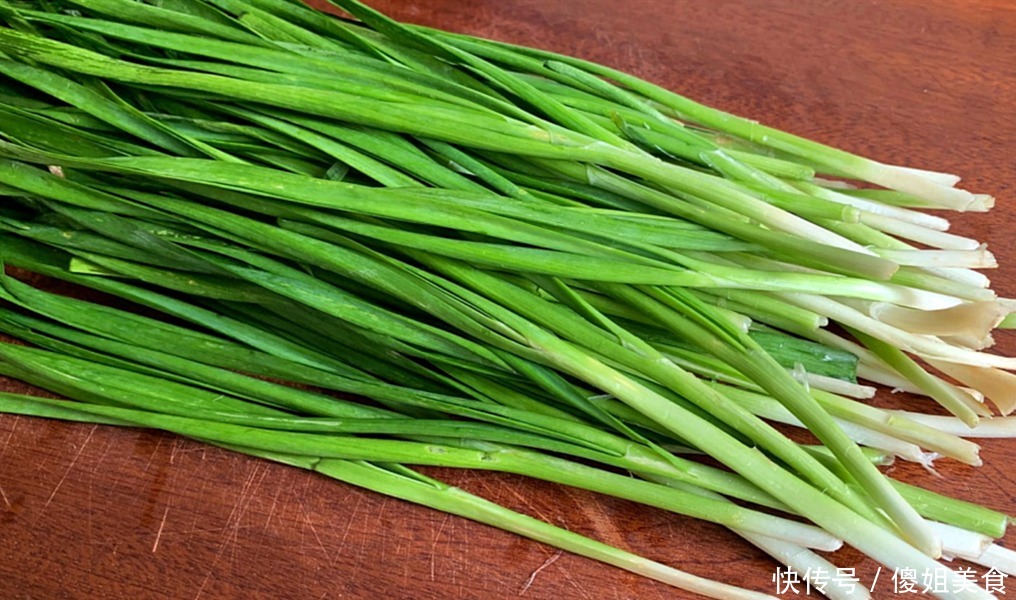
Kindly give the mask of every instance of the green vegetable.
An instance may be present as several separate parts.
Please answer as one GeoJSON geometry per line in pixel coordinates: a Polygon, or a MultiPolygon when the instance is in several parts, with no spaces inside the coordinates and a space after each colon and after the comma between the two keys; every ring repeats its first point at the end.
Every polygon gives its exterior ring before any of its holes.
{"type": "MultiPolygon", "coordinates": [[[[0,371],[75,399],[77,403],[2,396],[0,411],[171,431],[302,468],[498,526],[714,597],[757,597],[686,575],[519,515],[408,470],[406,463],[516,472],[606,493],[727,525],[787,565],[824,564],[806,548],[834,549],[843,540],[889,567],[917,569],[959,581],[937,558],[983,535],[1002,536],[1005,515],[895,483],[875,468],[885,453],[930,462],[928,451],[977,466],[979,447],[950,433],[839,395],[865,396],[858,374],[924,392],[970,426],[991,413],[970,394],[921,367],[920,358],[995,399],[1009,390],[1014,359],[981,352],[977,345],[1010,311],[975,270],[993,262],[976,242],[943,232],[948,223],[913,208],[987,209],[991,199],[956,189],[948,175],[884,165],[702,106],[634,77],[570,57],[397,23],[353,0],[335,2],[360,22],[329,17],[289,0],[186,1],[153,6],[130,0],[71,0],[0,5],[0,193],[0,259],[13,266],[110,293],[179,320],[186,326],[50,294],[5,276],[0,287],[0,331],[38,347],[0,345],[0,371]],[[767,421],[807,427],[820,446],[796,444],[767,421]],[[851,178],[888,188],[869,192],[834,189],[820,175],[851,178]],[[286,386],[299,383],[369,399],[372,405],[286,386]],[[707,454],[726,468],[708,466],[671,452],[676,446],[707,454]],[[795,514],[809,524],[769,515],[729,499],[795,514]],[[858,343],[823,329],[829,323],[842,324],[858,343]],[[928,519],[961,526],[956,533],[928,519]]],[[[970,589],[948,597],[983,597],[970,589]]]]}

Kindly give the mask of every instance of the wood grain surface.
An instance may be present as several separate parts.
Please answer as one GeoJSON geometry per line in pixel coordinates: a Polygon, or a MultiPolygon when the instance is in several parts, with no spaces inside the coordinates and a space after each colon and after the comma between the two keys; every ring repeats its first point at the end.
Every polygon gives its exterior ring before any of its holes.
{"type": "MultiPolygon", "coordinates": [[[[300,471],[241,456],[165,434],[1,416],[0,421],[0,598],[35,599],[78,598],[329,598],[458,599],[523,597],[531,600],[684,598],[688,594],[483,526],[359,490],[300,471]]],[[[1016,296],[1014,180],[1016,173],[1016,6],[1009,0],[631,0],[624,2],[601,0],[393,0],[374,3],[399,19],[575,54],[633,72],[716,106],[882,160],[958,173],[970,189],[997,195],[1000,205],[991,214],[956,216],[954,231],[986,240],[1003,265],[992,277],[1000,294],[1016,296]]],[[[775,564],[722,528],[580,491],[497,474],[426,469],[428,473],[519,510],[699,574],[772,593],[775,564]]],[[[1016,441],[989,441],[984,444],[985,465],[977,470],[941,460],[937,477],[911,465],[892,467],[896,477],[1011,512],[1016,508],[1016,441]]],[[[848,548],[832,556],[837,565],[855,568],[869,585],[877,565],[848,548]]],[[[1000,352],[1016,353],[1016,333],[998,335],[1000,352]]],[[[878,599],[894,595],[885,571],[873,594],[878,599]]],[[[880,394],[878,403],[899,406],[911,399],[880,394]]],[[[28,389],[14,381],[0,381],[3,390],[28,389]]]]}

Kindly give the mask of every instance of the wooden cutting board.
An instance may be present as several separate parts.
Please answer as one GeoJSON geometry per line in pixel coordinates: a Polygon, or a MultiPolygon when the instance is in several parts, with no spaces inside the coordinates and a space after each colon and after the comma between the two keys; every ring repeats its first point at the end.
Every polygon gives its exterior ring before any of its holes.
{"type": "MultiPolygon", "coordinates": [[[[0,598],[63,598],[339,598],[458,599],[524,597],[532,600],[684,598],[688,594],[471,522],[385,498],[292,469],[232,454],[165,434],[0,416],[0,598]]],[[[957,216],[954,231],[987,241],[1003,265],[992,277],[1000,294],[1016,297],[1016,209],[1012,205],[1016,167],[1016,6],[1008,0],[853,0],[724,0],[713,2],[685,0],[496,0],[375,1],[375,6],[400,19],[570,53],[630,71],[712,105],[882,160],[961,174],[968,189],[997,195],[1000,205],[991,214],[957,216]]],[[[705,576],[772,593],[775,564],[724,529],[594,494],[504,475],[427,469],[432,474],[486,497],[560,525],[705,576]]],[[[894,477],[1016,513],[1016,441],[988,441],[984,446],[985,465],[977,470],[941,460],[937,477],[909,464],[891,467],[894,477]]],[[[849,548],[832,556],[838,566],[855,567],[863,583],[871,585],[877,566],[849,548]]],[[[883,571],[875,587],[875,598],[893,597],[890,574],[883,571]]],[[[1007,354],[1016,353],[1016,334],[1001,333],[998,348],[1007,354]]],[[[880,394],[879,404],[899,407],[910,399],[880,394]]],[[[20,382],[0,381],[3,390],[27,390],[20,382]]]]}

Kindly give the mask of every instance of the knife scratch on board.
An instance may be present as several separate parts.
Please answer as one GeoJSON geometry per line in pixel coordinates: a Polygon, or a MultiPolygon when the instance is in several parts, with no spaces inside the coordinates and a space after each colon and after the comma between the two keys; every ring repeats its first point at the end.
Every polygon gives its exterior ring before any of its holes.
{"type": "Polygon", "coordinates": [[[364,497],[364,493],[357,493],[356,503],[349,515],[346,527],[339,543],[339,548],[343,547],[353,525],[356,521],[355,518],[358,512],[364,497]]]}
{"type": "Polygon", "coordinates": [[[380,539],[379,550],[380,560],[383,565],[385,562],[385,556],[387,536],[387,528],[383,526],[383,514],[388,502],[389,498],[385,496],[381,498],[381,502],[375,514],[375,523],[373,530],[380,539]]]}
{"type": "Polygon", "coordinates": [[[272,519],[278,504],[279,497],[283,489],[283,486],[279,485],[276,489],[272,502],[272,504],[270,508],[264,524],[263,532],[267,533],[272,519]]]}
{"type": "Polygon", "coordinates": [[[253,468],[243,485],[223,528],[223,532],[230,531],[229,535],[224,533],[222,540],[193,600],[198,600],[202,595],[228,543],[233,540],[232,548],[235,552],[237,536],[240,528],[239,524],[249,504],[249,498],[248,491],[255,478],[260,470],[261,463],[254,463],[253,468]]]}
{"type": "Polygon", "coordinates": [[[244,483],[227,523],[227,527],[230,531],[228,538],[232,541],[230,559],[230,563],[234,565],[238,539],[242,521],[268,472],[268,468],[262,468],[263,463],[257,463],[244,483]]]}
{"type": "Polygon", "coordinates": [[[559,550],[547,559],[538,567],[532,572],[520,590],[518,594],[520,596],[524,595],[534,582],[539,573],[557,561],[562,556],[563,552],[559,550]]]}
{"type": "Polygon", "coordinates": [[[430,559],[430,577],[431,581],[435,581],[436,548],[442,533],[451,515],[446,513],[435,535],[431,546],[430,559]]]}
{"type": "Polygon", "coordinates": [[[570,572],[566,569],[562,568],[561,571],[562,574],[568,581],[578,592],[584,598],[591,598],[591,597],[582,586],[582,585],[573,578],[570,572]]]}
{"type": "Polygon", "coordinates": [[[170,507],[167,505],[159,527],[156,536],[152,549],[152,553],[155,553],[158,547],[163,531],[168,516],[168,512],[170,507]]]}
{"type": "Polygon", "coordinates": [[[303,521],[311,530],[316,540],[318,545],[326,559],[330,564],[334,563],[334,559],[325,546],[322,539],[318,533],[311,517],[306,509],[303,499],[301,498],[299,502],[300,511],[303,516],[303,521]]]}
{"type": "Polygon", "coordinates": [[[615,522],[608,513],[608,509],[601,505],[588,502],[586,498],[588,497],[587,493],[563,487],[563,491],[568,498],[573,501],[579,512],[585,516],[598,539],[619,548],[624,548],[628,546],[625,536],[615,522]]]}
{"type": "Polygon", "coordinates": [[[171,449],[169,460],[169,465],[174,465],[176,456],[180,448],[182,438],[178,437],[174,439],[173,445],[171,449]]]}
{"type": "MultiPolygon", "coordinates": [[[[524,505],[528,511],[535,515],[539,519],[550,522],[550,517],[540,510],[538,506],[532,502],[530,498],[520,493],[511,486],[505,485],[497,485],[497,491],[502,492],[506,491],[524,505]]],[[[498,498],[497,502],[500,503],[500,499],[498,498]]]]}
{"type": "Polygon", "coordinates": [[[13,436],[20,419],[20,415],[14,415],[12,419],[9,419],[10,423],[10,429],[6,438],[2,445],[0,445],[0,458],[3,457],[8,447],[13,436]]]}
{"type": "Polygon", "coordinates": [[[40,513],[46,510],[74,467],[94,433],[98,427],[98,425],[93,425],[87,436],[78,449],[63,475],[44,504],[40,513]]]}
{"type": "MultiPolygon", "coordinates": [[[[95,463],[92,472],[93,479],[99,473],[110,450],[113,445],[112,440],[107,439],[103,447],[98,460],[95,463]]],[[[89,490],[91,494],[91,484],[89,490]]]]}
{"type": "Polygon", "coordinates": [[[164,437],[160,435],[156,440],[156,444],[142,472],[142,475],[146,474],[156,457],[164,437]]]}

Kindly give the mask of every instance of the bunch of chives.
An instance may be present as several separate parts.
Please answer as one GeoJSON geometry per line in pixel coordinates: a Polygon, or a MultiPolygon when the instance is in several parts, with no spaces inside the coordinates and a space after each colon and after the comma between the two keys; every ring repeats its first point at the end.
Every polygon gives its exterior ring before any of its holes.
{"type": "MultiPolygon", "coordinates": [[[[356,2],[337,3],[361,22],[329,17],[287,0],[184,0],[157,7],[130,0],[76,0],[65,5],[4,4],[0,37],[0,192],[13,199],[0,212],[4,261],[141,302],[232,339],[228,358],[216,350],[201,365],[185,364],[126,334],[131,316],[78,322],[80,310],[9,280],[3,296],[27,314],[9,313],[4,330],[49,351],[4,350],[4,372],[88,403],[92,409],[11,397],[4,410],[157,427],[307,466],[335,459],[498,468],[578,485],[729,524],[758,544],[780,529],[758,513],[742,514],[724,495],[799,514],[832,535],[823,539],[810,529],[779,543],[830,549],[841,538],[890,567],[946,570],[933,561],[944,553],[1004,567],[1008,556],[989,543],[1005,529],[1002,516],[901,487],[878,472],[869,453],[927,462],[936,454],[978,465],[977,447],[960,436],[1012,430],[991,408],[1012,411],[1012,359],[984,352],[1013,303],[995,296],[978,270],[995,264],[979,243],[944,232],[949,223],[915,209],[987,210],[991,198],[957,190],[952,176],[879,164],[720,113],[629,76],[575,59],[396,23],[356,2]],[[927,395],[954,415],[946,420],[882,411],[859,402],[874,391],[853,378],[860,377],[927,395]],[[365,395],[384,405],[384,416],[256,384],[229,369],[365,395]],[[112,398],[76,386],[58,373],[92,369],[126,381],[112,398]],[[594,460],[658,483],[621,484],[609,470],[587,471],[559,455],[594,460]],[[710,454],[733,471],[707,470],[668,451],[676,444],[710,454]],[[805,426],[823,445],[810,448],[791,442],[765,420],[805,426]],[[185,388],[138,406],[151,379],[169,376],[185,388]],[[827,177],[856,179],[886,187],[872,192],[835,183],[827,177]],[[193,385],[237,396],[225,408],[193,385]],[[364,433],[407,438],[368,443],[364,433]],[[822,328],[831,320],[843,326],[849,337],[822,328]]],[[[401,487],[385,474],[375,486],[395,495],[401,487]]],[[[457,502],[443,500],[445,509],[477,518],[457,502]]],[[[607,562],[655,572],[613,554],[607,562]]],[[[370,470],[351,475],[347,481],[371,481],[370,470]]],[[[671,574],[671,583],[709,588],[671,574]]]]}

